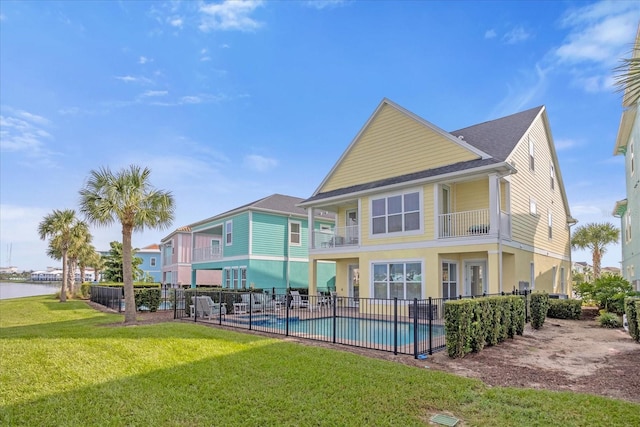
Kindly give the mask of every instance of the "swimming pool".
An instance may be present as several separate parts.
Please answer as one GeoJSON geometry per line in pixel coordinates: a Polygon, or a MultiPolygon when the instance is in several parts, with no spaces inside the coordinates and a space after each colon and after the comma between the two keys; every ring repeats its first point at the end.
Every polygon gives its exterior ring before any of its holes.
{"type": "MultiPolygon", "coordinates": [[[[394,342],[394,322],[375,319],[344,317],[335,317],[335,333],[336,341],[360,342],[387,346],[392,345],[408,345],[414,343],[414,324],[410,322],[397,322],[397,342],[394,342]]],[[[289,324],[289,333],[296,335],[322,337],[332,341],[334,334],[334,317],[324,317],[304,320],[290,319],[289,324]]],[[[265,316],[257,322],[252,321],[252,325],[284,331],[286,327],[286,320],[265,316]]],[[[429,327],[425,324],[418,324],[418,341],[428,340],[429,327]]],[[[444,327],[440,325],[432,325],[433,338],[445,336],[444,327]]]]}

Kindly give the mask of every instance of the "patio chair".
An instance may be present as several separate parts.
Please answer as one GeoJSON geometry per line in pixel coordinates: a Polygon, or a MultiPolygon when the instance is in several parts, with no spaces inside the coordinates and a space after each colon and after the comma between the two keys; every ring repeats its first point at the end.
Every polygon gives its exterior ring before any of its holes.
{"type": "Polygon", "coordinates": [[[300,295],[299,291],[290,291],[291,299],[290,307],[293,308],[309,308],[309,302],[308,297],[304,297],[300,295]]]}
{"type": "Polygon", "coordinates": [[[216,303],[212,300],[210,296],[197,296],[196,299],[196,316],[206,318],[210,320],[214,317],[218,317],[221,315],[226,315],[227,312],[226,307],[226,303],[216,303]]]}
{"type": "Polygon", "coordinates": [[[242,302],[246,304],[247,310],[251,310],[253,312],[261,311],[262,312],[269,310],[274,310],[276,305],[274,301],[269,298],[265,298],[267,295],[260,293],[244,293],[246,294],[241,294],[242,302]]]}
{"type": "Polygon", "coordinates": [[[327,296],[323,295],[323,293],[319,291],[317,293],[317,304],[320,306],[326,306],[330,304],[330,298],[327,296]]]}

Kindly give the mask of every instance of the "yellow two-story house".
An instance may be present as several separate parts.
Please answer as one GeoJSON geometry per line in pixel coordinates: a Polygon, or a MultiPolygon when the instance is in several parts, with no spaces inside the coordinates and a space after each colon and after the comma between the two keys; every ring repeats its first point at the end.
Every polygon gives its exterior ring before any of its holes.
{"type": "Polygon", "coordinates": [[[310,224],[319,211],[338,214],[334,228],[314,229],[310,237],[309,266],[310,294],[315,290],[318,262],[336,262],[336,291],[339,296],[358,298],[448,298],[524,290],[543,290],[550,293],[571,294],[570,227],[576,222],[571,216],[545,107],[539,107],[448,133],[389,100],[384,99],[312,195],[299,205],[307,209],[310,224]]]}

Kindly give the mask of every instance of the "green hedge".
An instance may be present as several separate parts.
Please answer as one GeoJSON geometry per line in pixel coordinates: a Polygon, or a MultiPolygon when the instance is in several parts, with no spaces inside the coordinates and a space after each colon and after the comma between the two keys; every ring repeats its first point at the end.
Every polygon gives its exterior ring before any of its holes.
{"type": "Polygon", "coordinates": [[[143,306],[147,308],[150,312],[156,312],[160,304],[161,300],[161,290],[158,288],[134,288],[134,292],[135,304],[138,310],[143,306]]]}
{"type": "Polygon", "coordinates": [[[479,352],[487,345],[495,345],[509,337],[513,338],[517,334],[522,336],[525,320],[525,302],[522,296],[493,296],[480,298],[446,301],[444,308],[446,343],[448,355],[453,358],[461,357],[470,352],[479,352]]]}
{"type": "Polygon", "coordinates": [[[640,342],[640,298],[632,297],[627,297],[624,302],[625,312],[627,318],[629,333],[634,340],[640,342]]]}
{"type": "Polygon", "coordinates": [[[541,293],[532,293],[530,297],[531,299],[530,305],[531,309],[531,326],[535,329],[540,329],[543,325],[545,320],[549,305],[549,298],[547,292],[541,293]]]}
{"type": "Polygon", "coordinates": [[[580,320],[582,313],[582,300],[576,299],[548,299],[549,307],[547,313],[547,317],[552,318],[565,319],[580,320]]]}

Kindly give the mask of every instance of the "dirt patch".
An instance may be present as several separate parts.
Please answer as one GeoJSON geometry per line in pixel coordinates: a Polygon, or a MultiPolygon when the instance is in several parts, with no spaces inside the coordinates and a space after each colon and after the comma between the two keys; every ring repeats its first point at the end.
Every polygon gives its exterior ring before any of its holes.
{"type": "MultiPolygon", "coordinates": [[[[347,351],[369,357],[403,363],[407,365],[447,372],[462,376],[479,379],[491,386],[500,386],[582,392],[640,403],[640,344],[634,341],[624,330],[600,328],[594,320],[573,320],[547,319],[542,329],[535,330],[527,323],[523,334],[493,347],[485,347],[480,353],[472,353],[461,359],[450,359],[444,350],[428,356],[427,360],[418,360],[408,356],[302,339],[286,338],[304,345],[311,345],[347,351]]],[[[138,313],[138,324],[146,324],[173,321],[173,312],[162,311],[154,313],[138,313]]],[[[97,310],[111,312],[115,311],[89,302],[97,310]]],[[[246,330],[242,332],[272,337],[268,334],[246,330]]]]}
{"type": "Polygon", "coordinates": [[[523,334],[493,347],[487,347],[480,352],[471,354],[461,359],[450,359],[444,351],[431,355],[422,366],[480,379],[488,385],[575,391],[640,402],[640,345],[621,329],[607,329],[599,327],[595,321],[547,319],[542,329],[536,330],[527,325],[523,334]]]}

